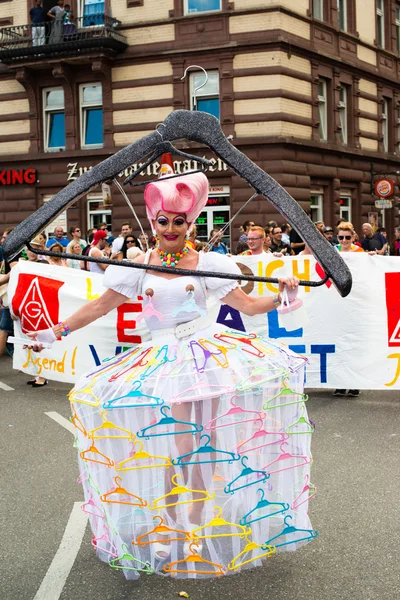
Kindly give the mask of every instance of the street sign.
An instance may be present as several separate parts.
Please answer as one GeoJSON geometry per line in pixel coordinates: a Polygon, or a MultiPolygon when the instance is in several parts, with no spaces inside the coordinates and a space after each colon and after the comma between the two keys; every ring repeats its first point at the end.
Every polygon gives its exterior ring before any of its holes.
{"type": "Polygon", "coordinates": [[[378,200],[375,200],[375,207],[381,209],[388,209],[392,208],[393,205],[392,200],[388,199],[384,199],[382,198],[378,200]]]}

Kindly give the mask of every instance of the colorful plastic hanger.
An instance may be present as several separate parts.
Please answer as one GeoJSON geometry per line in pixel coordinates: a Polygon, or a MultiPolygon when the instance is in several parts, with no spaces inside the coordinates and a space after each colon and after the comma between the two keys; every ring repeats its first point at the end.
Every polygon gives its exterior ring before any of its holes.
{"type": "Polygon", "coordinates": [[[305,476],[305,483],[301,491],[291,504],[291,509],[296,510],[302,505],[310,500],[315,496],[317,492],[317,488],[309,481],[309,476],[307,473],[305,476]]]}
{"type": "Polygon", "coordinates": [[[260,339],[256,334],[250,334],[246,335],[242,333],[236,335],[229,332],[228,333],[216,334],[214,336],[217,340],[223,341],[231,339],[237,342],[240,342],[244,346],[241,350],[251,355],[260,358],[265,358],[265,353],[263,352],[253,344],[253,340],[260,339]],[[253,351],[249,351],[250,347],[253,351]]]}
{"type": "Polygon", "coordinates": [[[220,428],[242,424],[251,422],[255,422],[258,420],[262,420],[265,418],[266,414],[262,412],[250,409],[244,409],[237,405],[233,402],[234,398],[240,398],[236,395],[233,395],[230,399],[231,408],[226,412],[209,421],[207,425],[203,428],[208,431],[213,431],[220,428]],[[226,417],[234,416],[241,415],[244,419],[238,420],[231,420],[225,423],[220,423],[220,420],[226,417]],[[251,418],[245,418],[246,416],[251,418]]]}
{"type": "Polygon", "coordinates": [[[240,524],[228,522],[221,517],[222,513],[222,508],[219,506],[215,506],[213,511],[216,511],[216,515],[206,524],[198,527],[191,532],[194,539],[209,539],[223,537],[246,537],[252,533],[251,528],[247,528],[240,524]],[[210,528],[214,528],[217,527],[228,527],[235,530],[228,533],[219,533],[201,534],[201,531],[210,528]]]}
{"type": "Polygon", "coordinates": [[[147,302],[143,304],[142,312],[141,312],[135,317],[136,323],[140,323],[141,320],[146,317],[147,318],[154,316],[160,321],[164,320],[163,314],[156,310],[153,305],[152,296],[154,295],[154,291],[149,287],[145,292],[147,298],[147,302]]]}
{"type": "Polygon", "coordinates": [[[223,368],[229,368],[229,361],[227,356],[229,349],[223,346],[217,344],[209,340],[201,338],[197,341],[201,346],[211,354],[211,358],[213,358],[219,367],[223,368]],[[217,349],[213,353],[209,346],[217,349]],[[221,355],[223,358],[221,361],[219,358],[221,355]]]}
{"type": "MultiPolygon", "coordinates": [[[[261,366],[256,366],[253,370],[246,378],[237,385],[237,390],[241,391],[245,391],[250,389],[256,386],[259,386],[271,381],[282,378],[287,376],[288,372],[286,368],[281,367],[261,366]]],[[[265,409],[265,404],[262,408],[265,409]]]]}
{"type": "Polygon", "coordinates": [[[106,411],[101,411],[100,416],[104,422],[100,426],[92,430],[87,434],[89,438],[96,439],[134,439],[136,434],[129,430],[118,426],[108,420],[106,411]],[[106,433],[111,430],[117,433],[111,435],[106,433]]]}
{"type": "Polygon", "coordinates": [[[105,525],[103,525],[103,533],[99,538],[95,535],[91,541],[92,545],[95,549],[110,555],[114,558],[118,556],[118,552],[115,546],[109,538],[107,533],[107,529],[105,525]],[[101,546],[99,546],[99,542],[101,542],[103,541],[109,546],[109,550],[101,546]]]}
{"type": "MultiPolygon", "coordinates": [[[[137,367],[144,367],[148,365],[150,361],[146,358],[153,352],[153,347],[149,347],[144,349],[140,345],[139,349],[142,351],[134,358],[138,360],[132,364],[128,364],[130,365],[126,368],[118,371],[110,377],[108,381],[112,382],[123,377],[127,374],[131,374],[137,367]]],[[[126,378],[129,379],[129,377],[126,378]]]]}
{"type": "Polygon", "coordinates": [[[242,456],[241,461],[243,468],[241,473],[234,479],[225,486],[224,492],[228,494],[253,485],[262,483],[267,480],[271,476],[266,471],[262,470],[254,470],[250,467],[246,466],[248,460],[248,456],[242,456]],[[250,476],[254,477],[253,481],[247,482],[241,485],[234,485],[240,480],[244,478],[248,478],[250,476]]]}
{"type": "Polygon", "coordinates": [[[249,540],[243,551],[238,554],[228,565],[228,571],[234,571],[245,565],[249,564],[254,561],[263,559],[271,557],[276,551],[276,547],[273,547],[265,545],[260,545],[249,540]],[[262,550],[263,552],[253,557],[238,563],[236,562],[250,552],[254,552],[256,550],[262,550]]]}
{"type": "Polygon", "coordinates": [[[308,419],[304,416],[305,412],[305,405],[303,404],[301,408],[301,414],[299,418],[295,421],[287,426],[285,430],[287,434],[293,435],[310,434],[314,433],[314,428],[308,419]]]}
{"type": "Polygon", "coordinates": [[[217,576],[225,574],[223,567],[219,564],[204,559],[194,551],[193,547],[197,545],[193,541],[189,546],[190,554],[185,558],[168,564],[163,567],[164,572],[174,574],[190,573],[204,575],[213,575],[217,576]],[[175,568],[182,564],[193,565],[204,565],[204,569],[189,568],[185,569],[175,568]],[[214,567],[213,570],[205,568],[209,567],[214,567]]]}
{"type": "Polygon", "coordinates": [[[130,510],[119,517],[117,521],[117,525],[125,525],[134,524],[140,526],[150,526],[153,524],[151,520],[149,520],[145,511],[141,507],[137,507],[130,510]],[[139,520],[138,515],[143,516],[139,520]]]}
{"type": "Polygon", "coordinates": [[[267,400],[263,405],[263,410],[271,410],[277,408],[294,404],[299,404],[308,401],[308,395],[304,394],[300,392],[294,391],[287,387],[284,387],[276,394],[267,400]],[[292,396],[296,396],[300,397],[296,400],[290,401],[284,401],[276,405],[271,406],[270,404],[275,400],[279,398],[283,398],[284,399],[292,396]]]}
{"type": "Polygon", "coordinates": [[[280,447],[281,451],[280,455],[272,461],[263,467],[270,475],[277,473],[295,468],[301,467],[311,463],[311,458],[305,455],[294,455],[288,452],[283,451],[283,446],[288,445],[287,442],[282,442],[280,447]],[[271,467],[275,467],[284,463],[285,461],[294,459],[298,459],[302,461],[296,464],[289,466],[285,466],[271,470],[271,467]]]}
{"type": "Polygon", "coordinates": [[[74,390],[72,394],[69,395],[69,402],[76,402],[91,406],[96,407],[100,405],[100,400],[95,394],[92,388],[90,383],[88,385],[78,391],[79,390],[74,390]],[[79,399],[76,394],[84,394],[92,396],[94,398],[94,402],[90,402],[87,400],[79,399]]]}
{"type": "Polygon", "coordinates": [[[285,432],[273,431],[268,431],[263,428],[263,422],[260,418],[260,424],[259,428],[251,437],[244,441],[239,443],[237,447],[237,452],[242,455],[242,454],[246,454],[268,446],[284,442],[289,436],[289,434],[285,432]],[[259,440],[261,438],[266,438],[268,441],[248,447],[245,447],[251,442],[255,440],[259,440]]]}
{"type": "Polygon", "coordinates": [[[81,420],[77,414],[76,415],[75,409],[72,404],[73,413],[71,417],[71,421],[74,427],[77,429],[86,437],[88,436],[87,432],[81,420]]]}
{"type": "Polygon", "coordinates": [[[172,465],[184,467],[189,465],[204,464],[227,462],[231,463],[235,461],[240,460],[240,456],[228,451],[217,449],[210,445],[211,437],[207,434],[200,435],[200,444],[202,439],[206,440],[204,444],[193,451],[186,454],[182,455],[175,459],[172,459],[172,465]],[[198,455],[206,457],[203,459],[184,461],[183,459],[197,456],[198,455]],[[210,459],[210,453],[220,454],[221,458],[210,459]]]}
{"type": "Polygon", "coordinates": [[[158,349],[155,357],[151,360],[146,368],[139,378],[140,380],[144,380],[147,377],[151,376],[158,369],[163,366],[167,363],[171,363],[177,361],[177,352],[174,357],[170,359],[168,356],[168,345],[165,345],[158,349]]]}
{"type": "Polygon", "coordinates": [[[292,519],[292,515],[287,515],[284,519],[284,524],[285,526],[280,533],[271,538],[262,545],[263,549],[270,545],[273,541],[276,548],[296,543],[303,541],[310,541],[319,535],[316,530],[308,529],[301,529],[291,525],[287,521],[288,519],[292,519]],[[288,541],[276,544],[275,541],[281,537],[293,534],[295,533],[308,534],[308,535],[288,541]]]}
{"type": "Polygon", "coordinates": [[[270,501],[264,497],[265,495],[264,489],[260,488],[257,491],[261,496],[256,506],[242,517],[239,521],[240,524],[244,526],[281,513],[285,513],[290,507],[288,503],[280,502],[270,501]],[[260,516],[256,516],[257,511],[262,509],[268,509],[268,511],[273,511],[267,514],[263,514],[260,516]]]}
{"type": "Polygon", "coordinates": [[[144,443],[137,439],[133,442],[133,446],[139,445],[139,450],[133,453],[133,455],[121,461],[114,466],[117,471],[126,471],[157,468],[168,468],[172,466],[170,458],[163,456],[149,454],[144,450],[144,443]],[[157,464],[142,464],[144,465],[137,464],[137,461],[143,461],[141,460],[151,461],[155,461],[157,464]],[[160,460],[165,461],[161,463],[156,462],[160,460]],[[131,465],[132,461],[136,464],[131,465]]]}
{"type": "Polygon", "coordinates": [[[126,394],[122,396],[109,400],[103,404],[103,408],[111,410],[115,409],[128,408],[142,407],[147,406],[161,406],[165,401],[160,398],[145,394],[140,391],[143,382],[135,381],[133,385],[133,389],[126,394]],[[148,400],[143,402],[126,402],[115,405],[116,402],[125,398],[142,398],[148,400]]]}
{"type": "Polygon", "coordinates": [[[88,490],[89,496],[89,500],[85,502],[85,503],[81,505],[81,510],[86,513],[95,517],[100,518],[106,520],[105,510],[101,507],[97,506],[93,500],[93,496],[91,490],[88,490]]]}
{"type": "Polygon", "coordinates": [[[124,504],[143,507],[147,506],[147,502],[141,498],[121,487],[122,478],[117,475],[114,479],[115,485],[116,487],[108,492],[100,496],[100,500],[103,502],[119,504],[124,504]],[[110,497],[115,495],[117,496],[126,496],[132,499],[130,500],[118,500],[110,497]]]}
{"type": "Polygon", "coordinates": [[[187,488],[186,486],[180,485],[177,484],[176,479],[182,479],[182,475],[176,474],[170,478],[174,486],[171,491],[164,495],[154,500],[151,506],[149,504],[149,510],[158,510],[163,508],[167,508],[185,504],[191,504],[197,502],[205,502],[211,500],[216,497],[214,492],[211,493],[205,490],[199,490],[187,488]],[[172,496],[176,496],[184,493],[188,493],[192,495],[194,493],[203,495],[203,498],[190,498],[186,500],[179,500],[175,502],[163,504],[158,506],[157,503],[168,498],[172,496]]]}
{"type": "Polygon", "coordinates": [[[172,316],[175,317],[181,313],[199,313],[203,318],[207,314],[205,310],[198,306],[196,302],[195,297],[194,287],[187,285],[186,290],[188,296],[186,300],[180,305],[172,311],[172,316]]]}
{"type": "Polygon", "coordinates": [[[137,539],[132,541],[133,545],[143,546],[155,543],[169,543],[175,541],[180,541],[189,542],[191,539],[191,535],[189,532],[168,527],[169,526],[164,525],[164,519],[160,516],[154,516],[152,520],[159,523],[151,530],[137,537],[137,539]],[[162,537],[145,541],[144,539],[154,534],[162,537]],[[164,537],[170,534],[172,535],[169,537],[164,537]]]}
{"type": "Polygon", "coordinates": [[[154,573],[154,570],[149,563],[141,561],[135,557],[128,551],[128,547],[126,544],[122,544],[122,548],[123,554],[111,560],[109,563],[110,566],[115,569],[125,570],[129,570],[141,572],[148,574],[154,573]],[[133,566],[129,566],[118,564],[123,561],[127,561],[137,563],[143,567],[133,566]]]}
{"type": "Polygon", "coordinates": [[[203,426],[192,422],[188,422],[177,420],[173,417],[167,415],[166,411],[171,411],[171,407],[165,405],[160,407],[160,412],[163,416],[158,422],[152,423],[137,432],[137,437],[149,439],[152,437],[156,437],[172,435],[186,434],[190,433],[194,435],[201,432],[203,430],[203,426]],[[177,425],[184,425],[189,428],[186,430],[179,431],[172,429],[163,431],[159,433],[149,432],[158,427],[171,426],[175,427],[177,425]]]}
{"type": "Polygon", "coordinates": [[[98,450],[94,444],[94,442],[92,439],[91,445],[88,449],[80,452],[80,455],[82,459],[87,461],[105,465],[108,467],[114,466],[114,461],[110,458],[98,450]],[[97,458],[88,458],[86,455],[90,453],[95,454],[97,458]]]}

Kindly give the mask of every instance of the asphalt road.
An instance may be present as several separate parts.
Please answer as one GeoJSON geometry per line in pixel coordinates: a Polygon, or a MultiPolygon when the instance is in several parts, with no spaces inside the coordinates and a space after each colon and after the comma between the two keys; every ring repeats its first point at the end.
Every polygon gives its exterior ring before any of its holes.
{"type": "MultiPolygon", "coordinates": [[[[316,425],[313,441],[312,481],[318,487],[318,495],[310,505],[313,526],[321,535],[299,551],[272,557],[264,567],[216,580],[178,581],[158,576],[142,576],[140,580],[129,582],[97,559],[90,543],[91,535],[87,528],[79,551],[60,595],[60,600],[109,600],[135,598],[142,600],[175,599],[180,591],[186,591],[192,600],[276,598],[280,600],[343,600],[400,599],[400,528],[399,524],[400,458],[400,393],[391,391],[363,392],[359,398],[336,398],[328,391],[313,390],[308,405],[309,415],[316,425]]],[[[71,433],[44,413],[52,411],[69,419],[68,385],[52,383],[42,389],[32,389],[26,385],[27,376],[13,371],[8,356],[0,359],[0,382],[14,389],[7,391],[0,386],[0,507],[0,600],[34,600],[58,549],[74,504],[83,499],[81,488],[76,482],[78,471],[71,433]]],[[[54,600],[45,595],[42,600],[54,600]]]]}

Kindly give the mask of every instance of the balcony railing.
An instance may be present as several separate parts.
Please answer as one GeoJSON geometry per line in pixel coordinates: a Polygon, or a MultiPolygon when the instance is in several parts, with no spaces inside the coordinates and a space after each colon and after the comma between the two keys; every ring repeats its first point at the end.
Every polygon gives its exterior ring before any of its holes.
{"type": "Polygon", "coordinates": [[[45,59],[61,56],[78,56],[86,53],[101,52],[112,54],[123,52],[128,47],[127,38],[117,31],[120,21],[104,14],[97,14],[78,18],[68,22],[56,21],[0,28],[0,62],[7,63],[45,59]]]}

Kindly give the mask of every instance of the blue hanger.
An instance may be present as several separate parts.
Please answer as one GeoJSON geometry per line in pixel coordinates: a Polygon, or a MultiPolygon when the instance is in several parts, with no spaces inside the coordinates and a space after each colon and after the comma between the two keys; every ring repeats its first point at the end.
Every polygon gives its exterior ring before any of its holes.
{"type": "Polygon", "coordinates": [[[239,523],[244,526],[257,521],[282,513],[286,512],[290,508],[289,504],[280,502],[271,502],[267,499],[263,498],[265,494],[264,489],[260,488],[256,491],[261,493],[261,497],[256,506],[239,520],[239,523]],[[272,507],[281,507],[273,512],[257,517],[247,518],[260,509],[265,508],[269,508],[272,507]]]}
{"type": "Polygon", "coordinates": [[[203,430],[203,426],[192,422],[188,422],[177,420],[174,417],[166,415],[165,410],[171,411],[171,408],[168,406],[161,406],[160,411],[163,416],[159,421],[155,423],[144,428],[137,432],[137,437],[142,438],[150,439],[152,437],[156,437],[172,435],[186,434],[190,433],[194,435],[201,432],[203,430]],[[162,433],[146,433],[150,430],[154,428],[159,426],[172,425],[176,425],[176,424],[188,426],[191,429],[180,431],[173,430],[162,433]]]}
{"type": "Polygon", "coordinates": [[[150,363],[150,364],[140,376],[140,380],[143,380],[153,374],[157,369],[163,365],[168,362],[174,362],[177,358],[177,354],[171,359],[168,358],[168,345],[163,345],[158,351],[154,360],[156,366],[153,366],[154,362],[150,363]],[[157,361],[163,352],[163,356],[158,363],[157,361]]]}
{"type": "Polygon", "coordinates": [[[202,464],[216,463],[223,462],[227,462],[231,463],[234,461],[240,460],[240,455],[235,455],[234,453],[214,448],[210,444],[211,439],[209,435],[203,434],[200,438],[200,443],[203,438],[207,439],[206,440],[205,444],[192,452],[180,456],[176,459],[172,459],[173,465],[178,466],[184,467],[189,465],[202,464]],[[219,453],[227,456],[227,458],[214,459],[191,461],[183,461],[181,460],[198,454],[202,455],[211,453],[219,453]]]}
{"type": "Polygon", "coordinates": [[[308,529],[300,529],[288,524],[286,519],[292,519],[292,515],[287,515],[284,519],[285,528],[278,534],[271,538],[262,545],[262,549],[272,545],[276,547],[279,547],[296,543],[303,541],[310,541],[314,538],[318,536],[318,532],[316,530],[308,529]],[[273,543],[277,538],[298,532],[308,533],[308,535],[304,537],[294,539],[290,541],[284,542],[277,544],[273,543]]]}
{"type": "Polygon", "coordinates": [[[245,462],[249,461],[247,456],[242,456],[241,461],[243,469],[239,476],[234,479],[224,487],[224,493],[234,493],[234,492],[252,485],[262,483],[267,480],[270,476],[266,471],[260,470],[254,470],[251,468],[246,466],[245,462]],[[246,483],[237,487],[232,487],[238,480],[253,474],[257,476],[257,479],[248,483],[246,483]]]}
{"type": "Polygon", "coordinates": [[[142,383],[137,380],[133,382],[133,389],[126,394],[122,396],[109,400],[103,404],[103,408],[111,410],[114,409],[135,407],[154,406],[159,406],[164,404],[164,400],[157,397],[152,396],[145,394],[143,394],[140,390],[142,383]],[[135,402],[120,404],[118,406],[114,406],[114,403],[125,398],[143,398],[149,400],[146,402],[135,402]]]}

